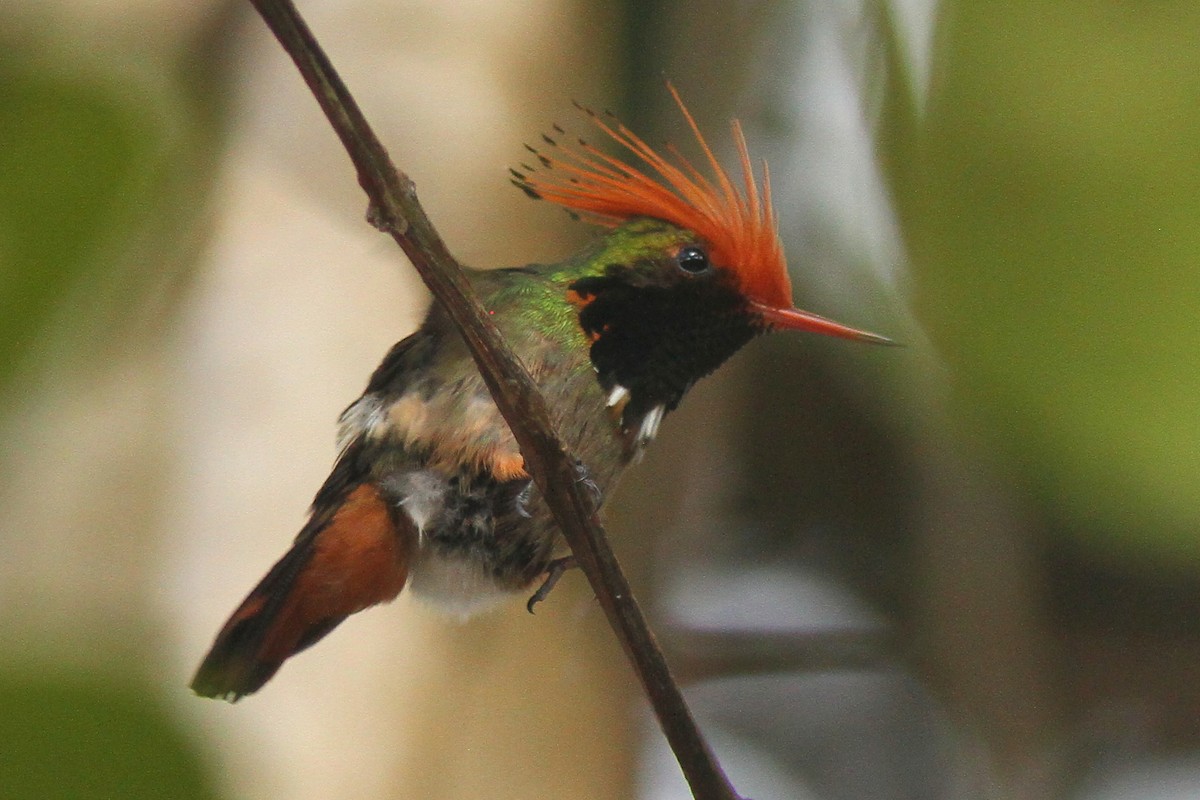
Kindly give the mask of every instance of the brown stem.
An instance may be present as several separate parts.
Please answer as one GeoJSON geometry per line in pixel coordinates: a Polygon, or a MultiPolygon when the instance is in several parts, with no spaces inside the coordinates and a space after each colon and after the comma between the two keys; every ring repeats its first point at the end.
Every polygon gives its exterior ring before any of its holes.
{"type": "Polygon", "coordinates": [[[576,479],[575,463],[554,431],[544,400],[526,370],[501,337],[476,298],[460,266],[450,254],[417,199],[412,181],[396,169],[356,104],[290,0],[251,0],[302,74],[350,156],[369,200],[368,221],[395,239],[436,298],[444,306],[461,331],[496,402],[520,446],[529,473],[542,492],[641,681],[695,798],[706,800],[739,800],[737,795],[699,731],[609,544],[591,497],[576,479]]]}

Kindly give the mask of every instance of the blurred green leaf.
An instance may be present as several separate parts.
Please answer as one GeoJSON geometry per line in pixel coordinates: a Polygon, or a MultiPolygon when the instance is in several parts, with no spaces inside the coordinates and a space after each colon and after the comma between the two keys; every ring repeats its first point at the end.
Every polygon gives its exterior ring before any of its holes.
{"type": "Polygon", "coordinates": [[[193,745],[151,699],[150,687],[61,680],[5,671],[0,673],[0,741],[0,797],[46,800],[209,800],[217,796],[205,777],[193,745]]]}
{"type": "Polygon", "coordinates": [[[1030,482],[1086,541],[1200,565],[1200,329],[1200,38],[1200,6],[1190,1],[1143,6],[1112,2],[1056,4],[1031,1],[999,4],[946,3],[930,106],[915,134],[900,132],[905,150],[893,156],[900,204],[913,257],[919,313],[950,366],[963,409],[1023,464],[1030,482]]]}
{"type": "Polygon", "coordinates": [[[0,387],[6,383],[23,355],[40,334],[55,308],[80,280],[108,269],[137,218],[130,208],[148,205],[148,184],[142,177],[162,146],[161,124],[134,98],[120,91],[118,86],[44,70],[12,53],[0,59],[0,221],[0,387]]]}

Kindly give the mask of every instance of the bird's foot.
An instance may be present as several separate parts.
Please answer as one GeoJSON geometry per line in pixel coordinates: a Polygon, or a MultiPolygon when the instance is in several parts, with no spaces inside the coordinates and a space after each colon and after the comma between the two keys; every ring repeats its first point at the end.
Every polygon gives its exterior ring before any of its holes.
{"type": "Polygon", "coordinates": [[[602,493],[597,483],[590,477],[590,472],[585,464],[580,460],[576,460],[575,465],[575,471],[577,475],[576,483],[582,484],[587,489],[593,500],[594,504],[598,507],[602,501],[602,493]]]}
{"type": "Polygon", "coordinates": [[[528,480],[524,486],[514,499],[514,504],[517,514],[527,519],[532,517],[531,513],[528,509],[528,504],[531,498],[534,485],[532,480],[528,480]]]}
{"type": "Polygon", "coordinates": [[[545,599],[557,583],[563,573],[569,569],[576,568],[578,565],[573,555],[568,555],[551,561],[547,567],[545,580],[542,584],[529,599],[527,603],[527,611],[532,614],[534,610],[534,606],[545,599]]]}

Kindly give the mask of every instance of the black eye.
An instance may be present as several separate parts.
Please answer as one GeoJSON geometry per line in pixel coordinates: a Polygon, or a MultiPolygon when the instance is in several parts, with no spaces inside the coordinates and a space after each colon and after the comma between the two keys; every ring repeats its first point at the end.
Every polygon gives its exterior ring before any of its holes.
{"type": "Polygon", "coordinates": [[[690,274],[699,274],[708,270],[710,266],[708,256],[704,249],[697,246],[687,246],[680,249],[676,257],[676,261],[680,269],[690,274]]]}

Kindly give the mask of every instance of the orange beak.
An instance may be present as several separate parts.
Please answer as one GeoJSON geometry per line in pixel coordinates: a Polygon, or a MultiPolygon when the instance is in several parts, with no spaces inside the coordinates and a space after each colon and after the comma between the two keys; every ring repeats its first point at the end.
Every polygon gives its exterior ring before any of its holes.
{"type": "Polygon", "coordinates": [[[866,331],[855,329],[812,313],[793,308],[777,308],[753,301],[749,305],[767,324],[772,330],[799,330],[875,344],[896,345],[891,339],[866,331]]]}

